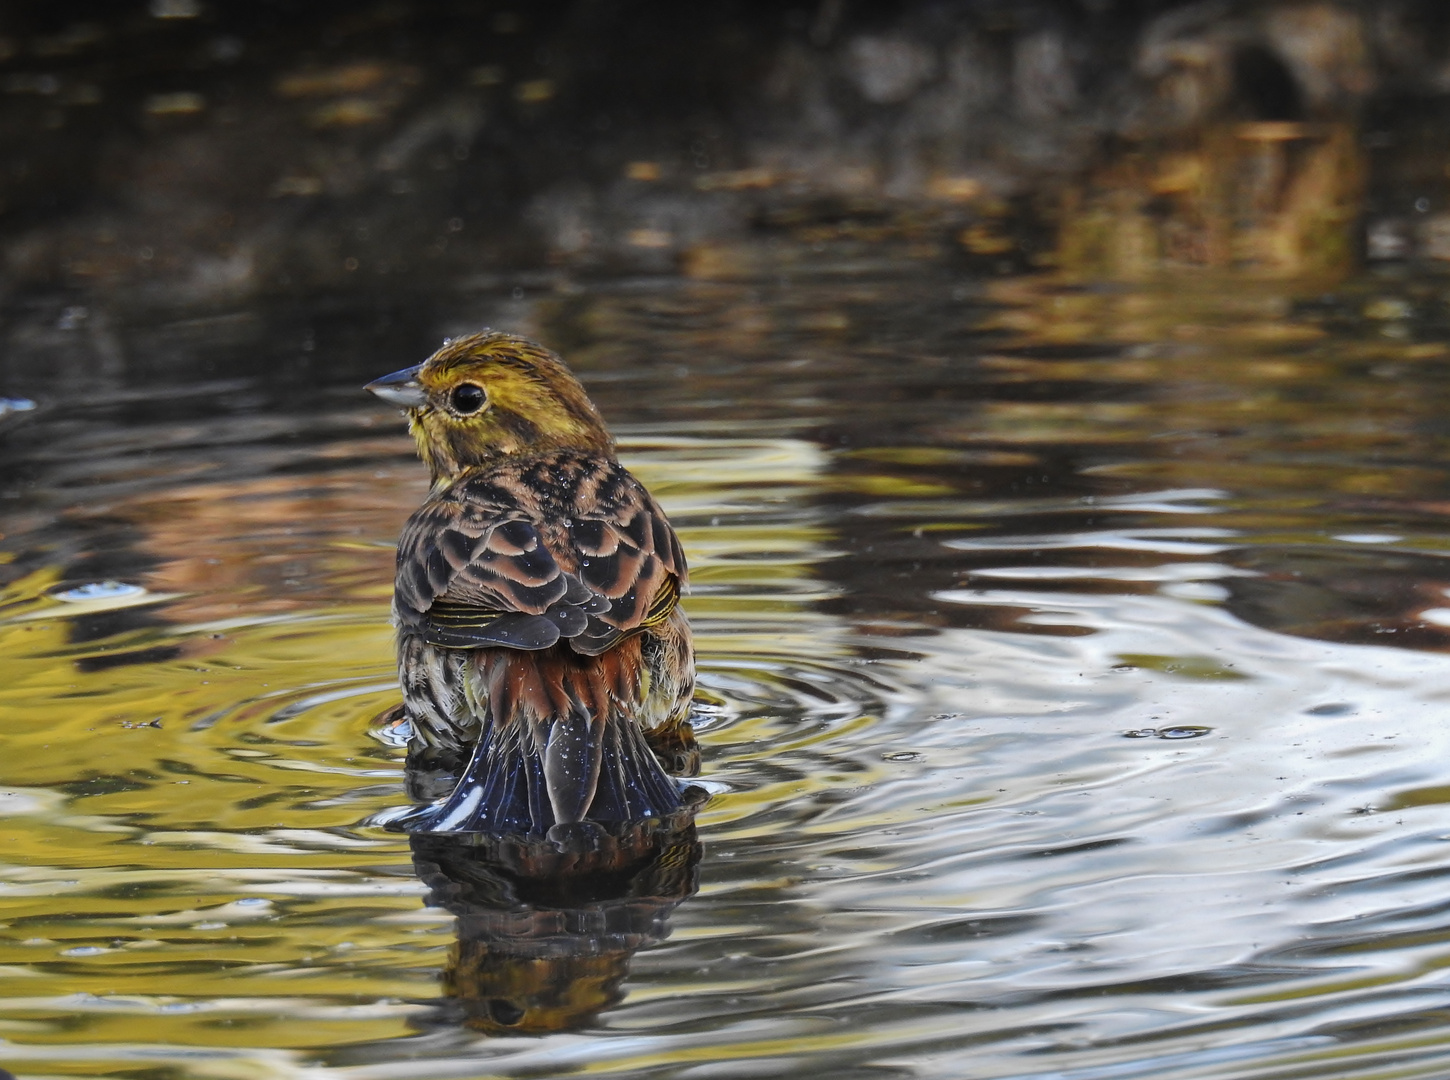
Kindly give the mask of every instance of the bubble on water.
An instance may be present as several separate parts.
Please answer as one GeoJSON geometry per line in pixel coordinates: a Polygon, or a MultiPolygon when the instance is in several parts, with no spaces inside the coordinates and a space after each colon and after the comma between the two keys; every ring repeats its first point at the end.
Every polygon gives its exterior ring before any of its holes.
{"type": "Polygon", "coordinates": [[[408,746],[413,736],[413,725],[410,718],[404,716],[372,728],[369,733],[379,741],[391,747],[402,749],[408,746]]]}
{"type": "Polygon", "coordinates": [[[897,752],[886,753],[882,755],[883,760],[893,762],[915,762],[925,760],[925,755],[918,752],[901,751],[897,752]]]}
{"type": "Polygon", "coordinates": [[[60,951],[60,955],[71,957],[87,957],[102,954],[109,951],[103,947],[93,946],[80,946],[60,951]]]}
{"type": "Polygon", "coordinates": [[[1202,737],[1211,733],[1212,728],[1192,725],[1184,725],[1160,728],[1157,734],[1159,738],[1168,739],[1189,739],[1202,737]]]}
{"type": "Polygon", "coordinates": [[[1161,728],[1148,728],[1132,729],[1122,732],[1124,736],[1130,738],[1189,739],[1202,737],[1211,733],[1213,729],[1208,727],[1192,725],[1177,725],[1161,728]]]}
{"type": "Polygon", "coordinates": [[[138,597],[146,595],[147,591],[144,587],[111,580],[87,583],[51,593],[52,598],[67,602],[77,603],[138,597]]]}

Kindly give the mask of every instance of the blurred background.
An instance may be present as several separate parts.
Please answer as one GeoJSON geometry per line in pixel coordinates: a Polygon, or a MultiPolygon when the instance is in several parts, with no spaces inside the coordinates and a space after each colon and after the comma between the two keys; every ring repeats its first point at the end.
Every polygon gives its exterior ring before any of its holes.
{"type": "MultiPolygon", "coordinates": [[[[1361,261],[1450,260],[1450,222],[1442,131],[1450,98],[1450,14],[1432,0],[1202,2],[1078,0],[669,4],[644,0],[507,3],[35,2],[16,0],[0,11],[0,259],[7,342],[0,374],[13,389],[34,378],[35,328],[24,312],[42,297],[132,305],[229,305],[253,298],[477,288],[503,276],[524,287],[588,276],[673,272],[708,280],[767,274],[803,262],[926,261],[993,275],[1048,268],[1091,277],[1138,278],[1165,268],[1248,268],[1271,275],[1339,274],[1361,261]]],[[[98,344],[96,371],[119,361],[98,344]]]]}

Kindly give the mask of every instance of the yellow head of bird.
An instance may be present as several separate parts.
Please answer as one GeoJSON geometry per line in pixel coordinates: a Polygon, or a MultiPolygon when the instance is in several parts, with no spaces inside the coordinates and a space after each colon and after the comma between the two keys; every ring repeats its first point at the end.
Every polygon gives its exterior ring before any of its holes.
{"type": "Polygon", "coordinates": [[[558,356],[522,337],[489,331],[451,340],[420,365],[390,374],[367,385],[366,389],[407,411],[411,431],[436,483],[448,483],[470,468],[509,455],[567,448],[610,453],[613,441],[584,389],[558,356]]]}

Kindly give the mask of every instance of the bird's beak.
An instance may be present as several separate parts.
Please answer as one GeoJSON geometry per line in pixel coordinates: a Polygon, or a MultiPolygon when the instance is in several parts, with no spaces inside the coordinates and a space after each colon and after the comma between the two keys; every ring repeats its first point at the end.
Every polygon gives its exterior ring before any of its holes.
{"type": "Polygon", "coordinates": [[[427,404],[427,393],[417,379],[418,374],[422,365],[420,364],[387,375],[369,383],[364,388],[385,401],[404,408],[419,408],[427,404]]]}

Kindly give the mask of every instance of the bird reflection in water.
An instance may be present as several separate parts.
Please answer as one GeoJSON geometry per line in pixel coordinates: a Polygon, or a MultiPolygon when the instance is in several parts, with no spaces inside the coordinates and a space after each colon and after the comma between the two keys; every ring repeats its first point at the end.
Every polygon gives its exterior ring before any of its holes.
{"type": "Polygon", "coordinates": [[[416,873],[429,889],[428,903],[455,914],[457,935],[443,978],[447,1002],[429,1024],[459,1024],[488,1033],[539,1034],[583,1028],[623,997],[622,984],[635,951],[667,938],[671,910],[696,891],[701,847],[695,834],[693,802],[665,818],[606,829],[589,824],[575,827],[567,838],[502,840],[481,835],[415,834],[410,838],[416,873]]]}
{"type": "Polygon", "coordinates": [[[583,1025],[618,998],[631,954],[665,935],[668,912],[695,889],[699,847],[692,822],[700,788],[684,788],[672,775],[695,775],[699,761],[689,720],[695,672],[690,627],[678,603],[688,584],[681,544],[658,504],[614,456],[614,442],[595,408],[560,358],[523,338],[490,332],[450,341],[424,363],[375,380],[367,389],[402,408],[433,481],[430,494],[404,527],[399,544],[393,604],[404,701],[392,724],[409,735],[407,786],[415,807],[392,823],[410,833],[416,869],[436,903],[458,916],[458,940],[444,979],[468,1026],[491,1032],[549,1032],[583,1025]]]}

